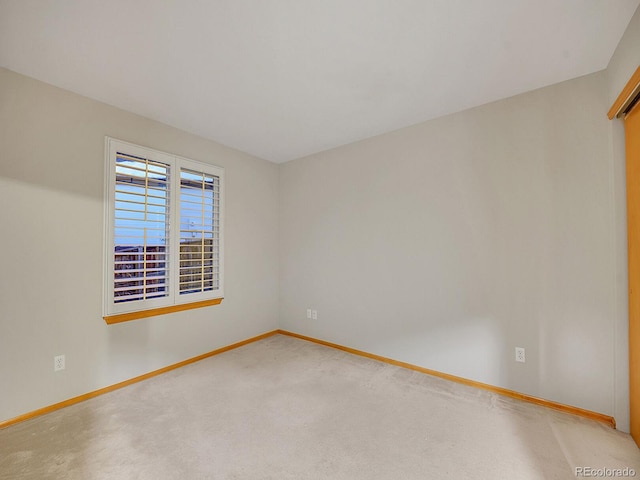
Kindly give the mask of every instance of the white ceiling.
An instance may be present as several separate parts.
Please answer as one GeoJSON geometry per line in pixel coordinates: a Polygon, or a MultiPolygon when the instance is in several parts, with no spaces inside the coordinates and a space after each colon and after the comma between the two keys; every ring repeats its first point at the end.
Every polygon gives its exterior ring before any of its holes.
{"type": "Polygon", "coordinates": [[[283,162],[419,122],[604,69],[640,0],[154,0],[0,0],[0,66],[179,128],[275,162],[283,162]]]}

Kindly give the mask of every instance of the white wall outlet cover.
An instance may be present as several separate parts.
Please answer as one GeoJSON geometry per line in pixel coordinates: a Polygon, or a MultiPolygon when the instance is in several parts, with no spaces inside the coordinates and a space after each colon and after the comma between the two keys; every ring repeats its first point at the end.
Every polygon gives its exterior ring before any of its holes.
{"type": "Polygon", "coordinates": [[[54,357],[54,371],[58,371],[66,369],[65,368],[65,355],[59,355],[54,357]]]}
{"type": "Polygon", "coordinates": [[[318,311],[316,310],[312,310],[312,318],[313,320],[317,320],[318,318],[318,311]]]}
{"type": "Polygon", "coordinates": [[[525,363],[525,349],[521,347],[516,347],[515,350],[515,360],[516,362],[525,363]]]}
{"type": "Polygon", "coordinates": [[[307,319],[311,319],[312,317],[312,311],[311,309],[307,309],[307,319]]]}

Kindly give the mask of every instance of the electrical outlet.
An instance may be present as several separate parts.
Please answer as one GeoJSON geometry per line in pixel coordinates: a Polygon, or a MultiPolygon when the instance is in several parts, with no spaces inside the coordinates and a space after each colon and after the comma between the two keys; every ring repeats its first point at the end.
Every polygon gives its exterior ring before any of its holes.
{"type": "Polygon", "coordinates": [[[525,349],[521,347],[516,347],[515,350],[515,360],[516,362],[525,363],[525,349]]]}
{"type": "Polygon", "coordinates": [[[65,355],[59,355],[54,357],[54,371],[58,371],[66,369],[65,368],[65,355]]]}
{"type": "Polygon", "coordinates": [[[318,311],[316,310],[312,310],[312,318],[313,320],[317,320],[318,318],[318,311]]]}
{"type": "Polygon", "coordinates": [[[312,311],[310,308],[306,310],[307,314],[307,319],[311,319],[312,317],[312,311]]]}

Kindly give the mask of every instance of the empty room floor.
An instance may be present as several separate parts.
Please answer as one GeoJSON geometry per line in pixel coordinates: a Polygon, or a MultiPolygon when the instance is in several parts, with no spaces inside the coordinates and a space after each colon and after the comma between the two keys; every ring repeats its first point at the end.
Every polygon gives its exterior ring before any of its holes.
{"type": "Polygon", "coordinates": [[[600,423],[530,404],[287,336],[276,335],[0,431],[0,479],[390,479],[460,478],[523,479],[576,479],[576,469],[631,469],[640,473],[640,451],[629,436],[600,423]]]}

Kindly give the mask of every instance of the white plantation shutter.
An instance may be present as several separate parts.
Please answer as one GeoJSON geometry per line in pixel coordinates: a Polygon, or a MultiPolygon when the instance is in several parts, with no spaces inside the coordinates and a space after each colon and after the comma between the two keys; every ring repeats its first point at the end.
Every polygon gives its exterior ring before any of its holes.
{"type": "Polygon", "coordinates": [[[168,253],[169,237],[169,191],[170,169],[169,165],[138,157],[117,152],[115,167],[114,244],[114,302],[117,303],[169,296],[169,271],[168,253]]]}
{"type": "Polygon", "coordinates": [[[219,288],[220,262],[219,254],[220,182],[220,177],[186,169],[181,169],[180,177],[180,258],[179,291],[181,295],[215,290],[219,288]]]}
{"type": "Polygon", "coordinates": [[[107,142],[106,235],[107,252],[105,256],[105,316],[147,310],[155,308],[219,298],[223,297],[223,169],[108,138],[107,142]]]}

